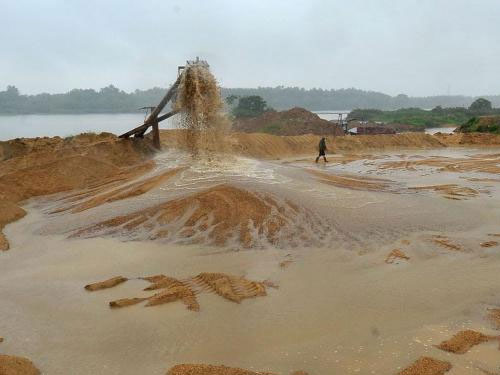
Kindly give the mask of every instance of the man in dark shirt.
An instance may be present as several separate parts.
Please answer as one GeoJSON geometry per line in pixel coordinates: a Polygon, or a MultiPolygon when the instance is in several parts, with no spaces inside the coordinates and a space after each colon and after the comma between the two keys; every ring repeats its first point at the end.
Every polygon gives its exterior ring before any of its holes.
{"type": "Polygon", "coordinates": [[[327,160],[325,154],[325,153],[327,149],[326,144],[326,140],[323,136],[320,141],[318,146],[319,150],[319,154],[317,158],[316,159],[316,163],[318,162],[320,157],[323,156],[324,161],[327,162],[327,160]]]}

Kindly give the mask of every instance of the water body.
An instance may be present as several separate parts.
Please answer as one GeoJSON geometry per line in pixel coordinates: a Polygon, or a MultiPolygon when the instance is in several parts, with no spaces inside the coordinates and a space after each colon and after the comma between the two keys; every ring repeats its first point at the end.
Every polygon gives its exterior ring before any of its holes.
{"type": "Polygon", "coordinates": [[[457,127],[439,127],[435,128],[427,128],[425,131],[425,133],[430,134],[435,134],[439,132],[445,134],[449,134],[453,133],[456,128],[457,127]]]}
{"type": "MultiPolygon", "coordinates": [[[[110,132],[116,134],[120,134],[137,126],[144,122],[145,117],[144,113],[127,113],[125,114],[69,114],[60,115],[48,114],[26,115],[0,116],[0,140],[5,140],[26,137],[30,138],[34,137],[55,136],[59,136],[63,137],[78,134],[84,132],[110,132]]],[[[161,123],[160,127],[166,129],[175,127],[175,119],[167,119],[161,123]]]]}

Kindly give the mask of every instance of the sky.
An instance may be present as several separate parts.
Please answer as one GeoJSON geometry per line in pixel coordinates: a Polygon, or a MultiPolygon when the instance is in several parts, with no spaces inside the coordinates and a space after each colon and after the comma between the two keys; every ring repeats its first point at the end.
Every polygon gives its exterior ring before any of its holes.
{"type": "Polygon", "coordinates": [[[112,84],[126,91],[167,86],[175,80],[178,66],[197,56],[207,61],[223,87],[295,86],[308,88],[338,89],[351,87],[382,92],[393,95],[403,93],[413,96],[450,94],[475,95],[500,94],[500,0],[246,0],[0,0],[0,91],[13,84],[26,94],[66,92],[74,88],[99,88],[112,84]]]}

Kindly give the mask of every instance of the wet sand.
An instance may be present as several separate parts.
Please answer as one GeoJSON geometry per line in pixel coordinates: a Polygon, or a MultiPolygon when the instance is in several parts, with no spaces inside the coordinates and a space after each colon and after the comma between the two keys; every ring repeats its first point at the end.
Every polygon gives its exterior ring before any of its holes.
{"type": "Polygon", "coordinates": [[[442,170],[442,164],[448,159],[489,159],[500,150],[460,149],[375,152],[369,157],[350,158],[332,156],[330,165],[316,164],[309,161],[261,161],[239,157],[217,164],[190,163],[181,155],[169,152],[157,156],[155,168],[137,180],[141,181],[175,168],[186,168],[140,195],[112,201],[79,212],[55,211],[66,205],[63,194],[30,200],[24,206],[27,216],[3,228],[12,248],[0,257],[0,332],[5,339],[0,348],[4,352],[30,358],[44,374],[165,374],[169,368],[181,363],[203,363],[285,374],[301,369],[313,374],[390,374],[399,372],[424,355],[453,364],[448,374],[484,374],[480,369],[498,373],[498,342],[480,343],[464,354],[453,354],[434,347],[458,332],[469,328],[487,335],[498,335],[487,310],[499,306],[498,271],[500,264],[500,246],[482,247],[481,243],[499,238],[488,234],[500,234],[500,186],[492,173],[475,170],[442,170]],[[288,201],[312,214],[313,221],[299,215],[289,222],[289,232],[283,231],[277,245],[258,241],[248,250],[234,236],[223,246],[212,246],[169,237],[151,241],[149,228],[70,238],[75,232],[112,218],[203,191],[225,183],[255,194],[271,195],[278,203],[288,201]],[[204,272],[221,272],[258,281],[269,280],[280,288],[267,288],[267,295],[234,303],[211,293],[198,293],[199,312],[190,310],[180,301],[144,308],[143,303],[120,309],[109,309],[109,302],[123,298],[151,296],[151,292],[142,291],[149,283],[136,277],[163,274],[182,280],[204,272]],[[461,200],[445,199],[439,190],[413,188],[452,184],[473,189],[479,193],[461,200]],[[83,286],[119,275],[130,280],[108,289],[89,292],[83,286]],[[435,164],[438,156],[440,166],[420,163],[412,168],[388,168],[386,164],[411,160],[428,160],[435,164]],[[316,180],[317,174],[342,176],[342,186],[316,180]],[[395,248],[400,250],[410,259],[398,258],[390,264],[384,261],[395,248]],[[294,243],[289,234],[301,235],[300,229],[316,240],[294,243]],[[358,182],[383,178],[383,188],[358,182]],[[349,178],[357,182],[355,188],[349,187],[349,178]],[[456,244],[456,250],[442,244],[456,244]]]}

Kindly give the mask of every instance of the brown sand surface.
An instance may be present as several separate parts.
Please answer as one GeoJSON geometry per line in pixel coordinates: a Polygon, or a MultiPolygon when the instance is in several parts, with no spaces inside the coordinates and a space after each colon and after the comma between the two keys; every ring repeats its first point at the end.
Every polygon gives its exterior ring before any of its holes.
{"type": "Polygon", "coordinates": [[[500,330],[500,308],[492,308],[490,309],[489,310],[488,317],[493,324],[497,330],[500,330]]]}
{"type": "MultiPolygon", "coordinates": [[[[123,298],[109,303],[110,307],[114,308],[123,307],[134,305],[147,300],[146,307],[159,305],[171,302],[182,301],[189,310],[199,311],[200,307],[196,295],[202,292],[212,292],[230,301],[239,303],[244,299],[267,295],[266,290],[267,283],[252,281],[245,278],[222,273],[215,273],[203,272],[194,277],[189,278],[183,281],[178,279],[160,274],[158,275],[140,278],[151,283],[144,291],[148,291],[162,289],[162,291],[148,297],[123,298]]],[[[97,290],[111,287],[127,280],[126,278],[116,277],[105,281],[85,286],[86,290],[97,290]]]]}
{"type": "Polygon", "coordinates": [[[85,289],[89,291],[94,291],[104,289],[111,288],[124,282],[128,280],[128,279],[122,276],[118,276],[111,278],[104,281],[94,283],[86,285],[85,289]]]}
{"type": "Polygon", "coordinates": [[[451,363],[444,361],[438,360],[428,357],[421,357],[414,363],[410,366],[399,373],[401,375],[442,375],[449,371],[452,367],[451,363]]]}
{"type": "Polygon", "coordinates": [[[327,183],[335,186],[344,188],[364,190],[375,191],[385,191],[389,190],[390,186],[390,181],[386,180],[365,177],[353,176],[344,176],[325,173],[315,170],[308,170],[308,172],[318,177],[318,180],[324,183],[327,183]]]}
{"type": "Polygon", "coordinates": [[[0,354],[0,375],[39,375],[40,371],[36,368],[32,362],[25,358],[7,355],[0,354]]]}
{"type": "Polygon", "coordinates": [[[466,331],[461,331],[454,335],[451,339],[441,342],[437,347],[442,350],[458,354],[463,354],[470,350],[474,346],[482,343],[487,342],[493,339],[493,337],[482,334],[482,333],[471,330],[464,330],[466,331]]]}
{"type": "Polygon", "coordinates": [[[224,366],[207,365],[197,364],[182,364],[172,367],[167,373],[167,375],[272,375],[271,373],[263,372],[256,372],[242,369],[238,368],[232,368],[224,366]]]}
{"type": "Polygon", "coordinates": [[[408,260],[411,258],[405,254],[402,250],[398,249],[394,249],[388,254],[385,260],[385,263],[390,264],[392,264],[398,261],[399,260],[408,260]]]}
{"type": "Polygon", "coordinates": [[[458,200],[472,197],[476,197],[479,193],[475,190],[471,188],[467,187],[459,186],[455,184],[446,184],[444,185],[421,186],[413,187],[408,188],[413,190],[422,191],[427,190],[434,191],[440,194],[445,198],[458,200]]]}
{"type": "Polygon", "coordinates": [[[480,243],[481,248],[482,247],[487,247],[485,248],[492,247],[498,246],[499,243],[496,241],[488,241],[480,243]]]}

